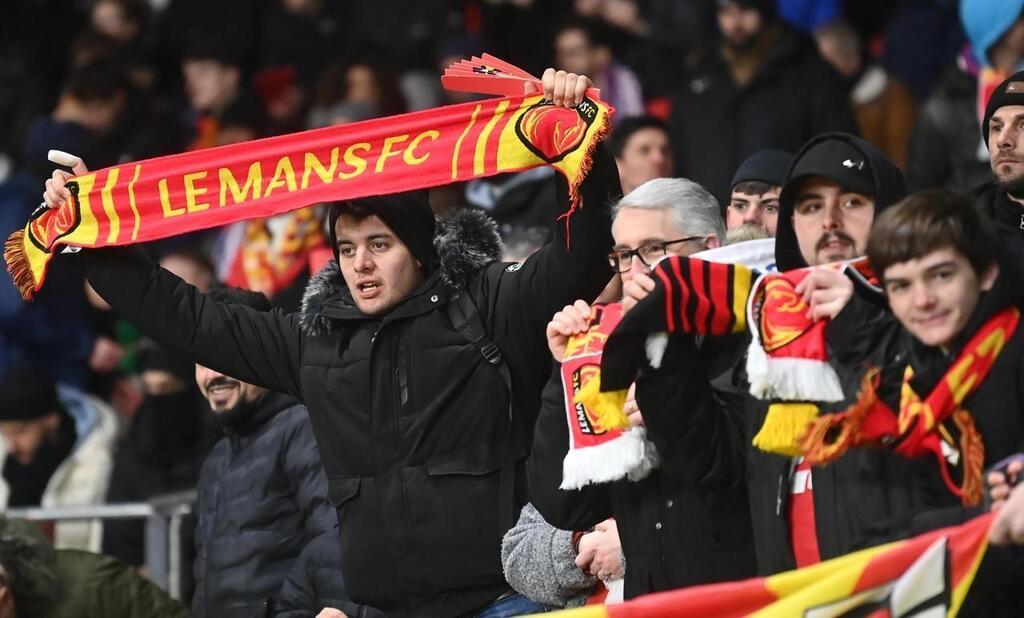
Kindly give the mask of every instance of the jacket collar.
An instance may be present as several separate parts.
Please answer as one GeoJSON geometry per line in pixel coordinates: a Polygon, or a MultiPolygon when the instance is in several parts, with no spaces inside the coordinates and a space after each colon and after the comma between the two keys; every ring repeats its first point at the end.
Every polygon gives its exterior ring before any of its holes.
{"type": "MultiPolygon", "coordinates": [[[[492,219],[482,212],[474,209],[462,209],[439,220],[434,240],[440,259],[440,268],[426,279],[414,293],[405,299],[383,319],[388,321],[426,312],[443,303],[454,291],[465,287],[471,278],[489,263],[499,260],[503,249],[496,225],[492,219]]],[[[339,322],[376,320],[380,318],[363,314],[358,310],[344,281],[337,262],[331,261],[311,279],[305,290],[300,311],[299,322],[304,335],[316,337],[331,334],[339,322]]]]}

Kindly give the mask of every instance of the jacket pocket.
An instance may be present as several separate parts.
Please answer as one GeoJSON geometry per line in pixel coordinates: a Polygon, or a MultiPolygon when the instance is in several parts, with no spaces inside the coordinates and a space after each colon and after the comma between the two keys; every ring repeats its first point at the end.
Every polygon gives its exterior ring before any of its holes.
{"type": "Polygon", "coordinates": [[[443,589],[455,586],[489,585],[501,580],[500,547],[498,520],[501,452],[501,445],[484,445],[431,457],[425,465],[406,469],[406,491],[408,496],[413,535],[424,559],[423,575],[429,586],[443,589]],[[459,556],[460,560],[452,561],[451,556],[459,556]]]}
{"type": "Polygon", "coordinates": [[[337,509],[341,509],[346,503],[350,501],[358,495],[360,486],[360,477],[333,477],[328,480],[328,498],[332,505],[337,509]]]}

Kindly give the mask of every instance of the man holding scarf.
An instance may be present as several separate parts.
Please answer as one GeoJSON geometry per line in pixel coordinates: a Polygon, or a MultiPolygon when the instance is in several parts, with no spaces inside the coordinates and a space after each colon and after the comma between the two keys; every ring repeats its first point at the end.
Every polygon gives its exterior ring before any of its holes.
{"type": "MultiPolygon", "coordinates": [[[[625,407],[633,425],[647,425],[654,444],[645,446],[647,457],[607,482],[596,481],[575,491],[566,491],[570,466],[567,455],[574,456],[582,449],[571,441],[566,406],[571,386],[565,376],[571,336],[589,331],[591,307],[581,299],[555,314],[547,327],[548,345],[558,367],[544,392],[529,464],[531,500],[547,521],[560,528],[583,531],[598,525],[597,535],[605,534],[600,522],[614,516],[625,560],[625,598],[699,584],[740,579],[754,575],[751,523],[741,473],[731,467],[736,459],[723,451],[699,461],[690,454],[708,442],[732,445],[740,455],[738,419],[726,412],[710,386],[707,361],[714,356],[714,348],[689,347],[678,356],[691,377],[677,391],[687,413],[703,421],[699,431],[675,431],[681,425],[672,421],[655,429],[650,423],[664,418],[646,419],[646,407],[628,398],[625,407]]],[[[621,199],[613,209],[612,233],[616,244],[608,259],[627,286],[638,276],[648,276],[654,263],[664,256],[683,256],[718,247],[725,232],[717,201],[703,187],[687,179],[662,179],[647,181],[621,199]]],[[[604,580],[620,577],[622,568],[610,567],[585,548],[584,535],[576,564],[604,580]]],[[[619,445],[605,444],[588,448],[598,450],[600,459],[621,460],[619,445]]],[[[602,463],[590,460],[586,467],[591,472],[602,463]]],[[[609,436],[613,433],[594,429],[594,434],[609,436]]]]}
{"type": "MultiPolygon", "coordinates": [[[[117,310],[159,342],[235,378],[294,396],[307,405],[327,477],[329,498],[337,509],[343,552],[343,574],[352,599],[394,616],[431,615],[505,616],[538,611],[538,606],[511,592],[500,570],[500,538],[524,500],[522,478],[518,473],[547,369],[543,328],[553,311],[577,298],[596,296],[611,275],[605,259],[611,245],[605,203],[619,191],[614,161],[600,147],[594,154],[592,170],[579,189],[582,206],[568,222],[556,226],[556,239],[520,266],[496,263],[499,245],[493,223],[465,214],[436,226],[425,191],[359,199],[333,205],[330,230],[337,259],[310,281],[300,314],[266,313],[214,301],[132,252],[117,249],[84,251],[77,257],[94,288],[117,310]]],[[[543,80],[543,94],[558,106],[578,106],[591,82],[586,77],[547,70],[543,80]]],[[[68,198],[63,174],[56,173],[44,197],[52,209],[68,198]]],[[[563,206],[570,204],[567,186],[561,185],[563,206]]]]}
{"type": "MultiPolygon", "coordinates": [[[[799,458],[767,452],[751,446],[752,438],[762,430],[772,403],[789,403],[777,397],[764,400],[746,395],[742,407],[744,435],[739,445],[708,439],[703,450],[690,453],[694,463],[732,452],[734,469],[746,472],[759,569],[765,575],[804,566],[911,533],[915,514],[926,507],[951,505],[955,501],[937,488],[932,463],[907,459],[886,449],[852,450],[826,467],[813,467],[799,458]]],[[[874,217],[905,195],[902,173],[876,147],[847,134],[828,134],[811,140],[796,156],[781,195],[775,255],[779,271],[783,272],[863,256],[874,217]]],[[[861,364],[868,359],[876,365],[893,362],[895,319],[867,295],[856,293],[850,279],[836,271],[813,269],[795,289],[807,302],[809,316],[815,320],[830,318],[823,335],[845,397],[840,401],[820,404],[821,415],[843,410],[855,401],[864,371],[861,364]]],[[[708,421],[688,416],[680,383],[688,382],[686,355],[678,349],[692,345],[692,336],[671,336],[659,369],[644,368],[637,382],[637,402],[644,413],[653,440],[658,426],[683,425],[693,431],[708,421]]],[[[740,343],[728,347],[733,357],[716,359],[728,368],[714,378],[715,387],[747,393],[750,385],[744,368],[747,334],[740,343]]],[[[643,300],[655,287],[652,278],[638,278],[623,287],[627,296],[643,300]]],[[[634,311],[643,311],[657,303],[647,303],[634,311]]]]}

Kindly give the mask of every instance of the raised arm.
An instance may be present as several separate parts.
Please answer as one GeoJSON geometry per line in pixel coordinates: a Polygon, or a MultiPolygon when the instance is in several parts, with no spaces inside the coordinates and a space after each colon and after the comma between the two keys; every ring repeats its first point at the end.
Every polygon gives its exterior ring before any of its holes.
{"type": "MultiPolygon", "coordinates": [[[[112,248],[85,250],[70,258],[78,264],[97,293],[119,313],[150,337],[170,349],[188,356],[196,362],[237,379],[301,398],[298,373],[303,338],[295,317],[285,315],[279,311],[261,312],[247,307],[215,302],[153,262],[137,249],[112,248]]],[[[57,208],[71,197],[66,184],[71,175],[56,169],[47,181],[43,198],[48,207],[57,208]]],[[[76,175],[88,171],[81,159],[73,158],[68,161],[76,175]]]]}

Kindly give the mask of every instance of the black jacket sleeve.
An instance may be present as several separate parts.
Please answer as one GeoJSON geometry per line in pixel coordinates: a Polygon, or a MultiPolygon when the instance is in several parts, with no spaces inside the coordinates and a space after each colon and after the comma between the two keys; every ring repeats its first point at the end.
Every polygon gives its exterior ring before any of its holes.
{"type": "Polygon", "coordinates": [[[742,425],[743,395],[732,393],[716,393],[711,386],[709,350],[698,350],[690,336],[671,337],[658,370],[648,368],[636,383],[636,400],[644,419],[648,437],[657,447],[663,469],[686,486],[732,486],[743,479],[744,451],[742,425]]]}
{"type": "Polygon", "coordinates": [[[562,464],[569,447],[569,435],[565,412],[561,375],[557,365],[542,394],[542,407],[535,427],[532,451],[527,463],[530,495],[530,500],[548,523],[565,530],[586,530],[612,516],[610,485],[606,484],[587,486],[579,490],[563,490],[559,488],[562,478],[562,464]]]}
{"type": "Polygon", "coordinates": [[[303,341],[296,316],[283,314],[279,309],[269,312],[262,312],[243,306],[213,301],[169,272],[161,268],[135,248],[87,249],[72,258],[81,264],[90,283],[99,295],[119,313],[156,341],[170,349],[189,356],[198,363],[240,380],[293,396],[301,400],[299,369],[303,341]]]}
{"type": "MultiPolygon", "coordinates": [[[[555,239],[529,258],[518,268],[486,268],[477,282],[475,297],[478,307],[486,307],[489,331],[503,351],[509,343],[514,346],[529,342],[535,348],[546,349],[544,334],[546,325],[555,312],[578,299],[591,300],[597,296],[613,275],[606,258],[613,244],[608,213],[608,204],[621,194],[617,168],[613,158],[602,143],[594,151],[592,168],[580,188],[581,202],[576,212],[566,221],[561,219],[555,223],[555,239]]],[[[562,176],[558,174],[559,198],[565,211],[569,208],[568,186],[562,176]]]]}

